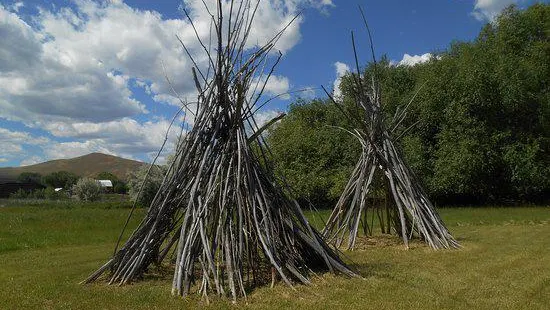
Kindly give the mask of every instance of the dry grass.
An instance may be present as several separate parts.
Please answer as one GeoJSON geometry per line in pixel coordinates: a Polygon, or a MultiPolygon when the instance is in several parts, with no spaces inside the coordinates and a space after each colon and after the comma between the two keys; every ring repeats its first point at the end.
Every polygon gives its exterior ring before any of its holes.
{"type": "MultiPolygon", "coordinates": [[[[235,306],[226,299],[213,299],[207,308],[221,309],[238,307],[257,309],[282,309],[289,308],[312,309],[546,309],[550,301],[550,207],[532,208],[480,208],[442,209],[442,217],[463,246],[460,250],[433,251],[419,242],[407,252],[396,237],[362,238],[357,250],[345,253],[365,279],[349,279],[341,276],[323,275],[315,279],[312,286],[297,285],[295,291],[281,283],[272,289],[267,287],[254,290],[246,301],[240,300],[235,306]]],[[[128,210],[92,208],[69,208],[3,207],[0,212],[0,309],[164,309],[205,307],[204,302],[194,296],[184,300],[170,295],[171,273],[156,273],[140,282],[125,287],[107,286],[102,283],[85,286],[77,284],[110,255],[120,227],[128,210]]],[[[143,214],[139,213],[133,222],[134,227],[143,214]]]]}

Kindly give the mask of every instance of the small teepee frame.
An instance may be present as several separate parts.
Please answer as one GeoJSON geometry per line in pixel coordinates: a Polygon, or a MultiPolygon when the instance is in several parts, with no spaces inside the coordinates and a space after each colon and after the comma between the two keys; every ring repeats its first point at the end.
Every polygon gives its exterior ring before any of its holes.
{"type": "Polygon", "coordinates": [[[338,247],[342,246],[347,235],[347,249],[354,249],[356,242],[360,223],[362,223],[365,231],[369,231],[367,210],[371,210],[373,218],[376,211],[382,228],[384,226],[384,216],[380,216],[381,210],[373,206],[368,196],[373,194],[375,179],[382,174],[386,186],[383,186],[392,203],[386,208],[385,214],[387,233],[392,228],[400,235],[406,247],[415,233],[434,249],[459,247],[458,243],[449,232],[417,179],[404,160],[402,155],[394,143],[392,134],[405,118],[407,109],[410,103],[403,109],[397,112],[387,125],[384,119],[380,88],[376,74],[376,62],[372,45],[372,38],[362,11],[361,11],[369,36],[374,64],[374,73],[370,82],[361,77],[353,32],[352,41],[357,72],[351,75],[352,81],[351,94],[354,105],[346,105],[332,97],[325,89],[327,94],[343,113],[357,127],[347,131],[356,137],[362,145],[362,153],[348,182],[323,230],[323,236],[338,247]]]}

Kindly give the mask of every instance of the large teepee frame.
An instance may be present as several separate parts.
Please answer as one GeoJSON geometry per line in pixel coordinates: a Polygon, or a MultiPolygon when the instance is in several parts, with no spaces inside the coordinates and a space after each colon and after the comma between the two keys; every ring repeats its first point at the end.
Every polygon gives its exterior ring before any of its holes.
{"type": "MultiPolygon", "coordinates": [[[[360,74],[354,37],[352,32],[352,40],[357,72],[351,75],[352,81],[351,95],[355,104],[350,106],[336,100],[329,95],[332,100],[356,127],[350,133],[358,139],[362,146],[362,153],[344,190],[323,231],[323,235],[339,248],[347,237],[347,249],[353,249],[355,245],[360,223],[367,229],[368,222],[367,209],[372,213],[372,218],[377,212],[381,227],[384,227],[384,212],[372,205],[369,195],[373,195],[375,179],[382,177],[385,186],[381,188],[386,190],[392,204],[386,208],[385,216],[387,232],[390,232],[390,227],[400,234],[405,246],[408,247],[408,241],[415,233],[433,248],[455,248],[460,245],[450,234],[426,194],[394,144],[392,134],[405,118],[408,106],[397,112],[388,125],[384,120],[383,106],[381,102],[380,88],[376,76],[376,62],[373,49],[371,50],[374,61],[374,74],[370,82],[366,82],[360,74]]],[[[370,44],[372,48],[372,38],[369,31],[370,44]]],[[[368,31],[368,27],[363,15],[363,19],[368,31]]]]}
{"type": "Polygon", "coordinates": [[[276,180],[264,155],[269,152],[260,133],[266,127],[258,128],[253,117],[258,107],[257,102],[274,67],[280,58],[270,62],[270,52],[282,32],[262,47],[251,52],[246,49],[246,43],[259,2],[248,0],[227,2],[218,0],[216,16],[212,15],[216,56],[211,56],[209,47],[201,43],[209,57],[209,66],[207,72],[194,68],[193,73],[198,92],[198,106],[193,127],[178,146],[175,158],[143,221],[112,259],[89,277],[86,282],[94,281],[109,269],[109,283],[123,284],[140,278],[152,263],[159,264],[172,256],[174,272],[172,293],[184,296],[188,295],[193,283],[197,283],[198,292],[206,297],[211,290],[220,295],[245,296],[248,290],[276,274],[289,285],[294,281],[309,283],[309,275],[315,270],[340,272],[354,277],[354,274],[308,222],[296,201],[288,197],[286,185],[276,180]],[[264,75],[264,67],[272,70],[264,75]]]}

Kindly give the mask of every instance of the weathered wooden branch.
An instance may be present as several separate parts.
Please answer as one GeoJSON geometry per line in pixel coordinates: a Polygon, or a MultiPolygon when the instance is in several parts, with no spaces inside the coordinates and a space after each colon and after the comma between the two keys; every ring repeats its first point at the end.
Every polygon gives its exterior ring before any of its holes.
{"type": "Polygon", "coordinates": [[[176,147],[176,155],[160,188],[140,225],[107,263],[88,278],[86,282],[96,281],[107,270],[109,283],[124,284],[141,278],[153,263],[173,264],[172,294],[186,296],[195,288],[207,299],[208,294],[229,295],[234,301],[239,296],[245,296],[249,289],[268,282],[273,269],[285,284],[302,283],[307,284],[314,270],[337,272],[351,276],[355,275],[308,222],[297,202],[288,196],[288,185],[277,180],[269,165],[262,165],[266,158],[260,158],[268,149],[261,139],[261,132],[284,115],[280,115],[259,129],[252,114],[257,97],[263,90],[256,92],[251,85],[258,79],[279,34],[275,38],[253,52],[244,50],[257,4],[242,0],[234,12],[234,0],[226,5],[231,5],[229,20],[222,15],[224,2],[218,1],[217,13],[213,19],[216,53],[210,56],[208,71],[213,75],[201,82],[195,72],[194,80],[197,85],[199,107],[196,113],[193,127],[176,147]],[[254,152],[251,145],[258,146],[259,152],[254,152]],[[249,135],[249,125],[254,132],[249,135]]]}
{"type": "MultiPolygon", "coordinates": [[[[346,130],[357,137],[362,146],[362,153],[348,182],[322,232],[324,236],[338,247],[342,245],[347,234],[347,248],[354,249],[362,216],[365,212],[380,212],[368,203],[368,197],[373,191],[374,178],[378,169],[386,180],[384,189],[392,203],[386,205],[386,223],[379,214],[379,220],[382,231],[388,233],[392,230],[400,235],[407,249],[410,240],[415,234],[435,249],[446,248],[456,248],[460,246],[446,228],[415,176],[408,167],[398,149],[394,146],[391,134],[401,123],[412,100],[386,125],[384,121],[383,107],[376,72],[377,63],[374,59],[374,73],[369,87],[361,75],[353,32],[352,42],[357,72],[352,75],[352,84],[351,95],[354,100],[354,106],[348,106],[338,102],[327,92],[329,97],[343,113],[357,128],[346,130]]],[[[363,230],[368,233],[373,227],[363,220],[363,230]]],[[[367,24],[372,55],[375,56],[370,31],[367,24]]],[[[361,9],[361,13],[366,25],[366,20],[361,9]]],[[[366,214],[362,217],[367,218],[366,214]]]]}

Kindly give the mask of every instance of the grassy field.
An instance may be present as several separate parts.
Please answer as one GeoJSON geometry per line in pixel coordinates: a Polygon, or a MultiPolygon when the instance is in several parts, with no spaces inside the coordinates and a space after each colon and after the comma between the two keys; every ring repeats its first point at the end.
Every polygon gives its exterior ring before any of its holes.
{"type": "MultiPolygon", "coordinates": [[[[287,308],[320,309],[547,309],[550,304],[550,207],[496,208],[464,208],[442,209],[441,214],[452,232],[464,246],[459,250],[433,251],[416,242],[408,251],[393,237],[362,238],[360,249],[345,254],[364,279],[349,279],[341,276],[327,275],[315,278],[311,286],[297,285],[294,290],[280,283],[274,288],[262,288],[254,290],[246,301],[242,300],[234,305],[224,299],[213,299],[208,307],[197,297],[184,300],[170,295],[170,275],[150,277],[144,281],[123,287],[107,286],[103,283],[84,286],[77,284],[110,256],[121,226],[129,210],[104,206],[81,206],[39,207],[32,205],[21,207],[4,206],[0,210],[0,309],[135,309],[222,308],[283,309],[287,308]]],[[[144,213],[140,209],[132,222],[133,228],[144,213]]]]}

